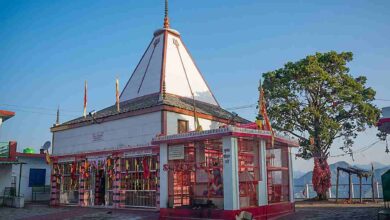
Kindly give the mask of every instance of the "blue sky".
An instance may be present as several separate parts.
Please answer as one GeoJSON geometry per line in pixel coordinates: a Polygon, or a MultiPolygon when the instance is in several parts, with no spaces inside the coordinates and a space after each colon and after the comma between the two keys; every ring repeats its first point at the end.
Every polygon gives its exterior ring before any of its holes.
{"type": "MultiPolygon", "coordinates": [[[[46,140],[52,140],[49,128],[55,121],[56,107],[60,105],[62,122],[81,115],[83,107],[83,82],[87,79],[89,92],[88,108],[97,110],[115,103],[115,77],[119,77],[121,89],[130,76],[152,37],[152,32],[163,25],[163,1],[39,1],[0,1],[0,109],[16,111],[16,116],[3,124],[0,134],[0,141],[17,140],[21,149],[27,147],[39,148],[46,140]]],[[[368,84],[377,91],[377,98],[390,100],[390,24],[390,1],[225,1],[188,1],[170,0],[170,11],[171,27],[178,30],[221,105],[225,107],[239,106],[255,103],[257,98],[257,84],[261,73],[279,68],[288,61],[296,61],[310,54],[332,50],[354,52],[354,60],[349,64],[352,76],[363,74],[368,77],[368,84]]],[[[384,143],[379,143],[363,153],[355,156],[355,163],[368,163],[373,160],[389,164],[390,155],[384,154],[384,143]]],[[[375,129],[370,129],[358,136],[355,150],[375,142],[375,129]]],[[[255,108],[234,110],[246,118],[253,119],[256,112],[255,108]]],[[[312,162],[296,160],[295,167],[304,170],[310,169],[312,162]]],[[[390,106],[389,101],[375,101],[379,107],[390,106]]],[[[342,142],[336,142],[332,155],[340,154],[336,147],[342,142]]],[[[331,162],[339,159],[351,161],[348,157],[331,158],[331,162]]]]}

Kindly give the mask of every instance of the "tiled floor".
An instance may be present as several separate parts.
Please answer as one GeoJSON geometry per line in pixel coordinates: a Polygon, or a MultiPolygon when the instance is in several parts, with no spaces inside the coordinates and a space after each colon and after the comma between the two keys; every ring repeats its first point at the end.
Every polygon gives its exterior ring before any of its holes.
{"type": "Polygon", "coordinates": [[[146,219],[151,220],[158,219],[159,213],[155,211],[122,210],[95,208],[67,207],[61,207],[51,208],[46,205],[40,205],[28,204],[25,208],[21,209],[2,207],[0,207],[0,220],[12,220],[16,219],[31,220],[49,220],[53,219],[58,220],[79,219],[77,220],[86,219],[132,219],[137,220],[146,219]]]}
{"type": "MultiPolygon", "coordinates": [[[[110,219],[133,219],[137,220],[144,219],[151,220],[158,219],[159,213],[153,210],[147,211],[110,209],[102,208],[61,207],[51,208],[46,205],[27,204],[25,208],[21,209],[0,207],[0,220],[12,220],[16,219],[33,220],[44,220],[48,219],[69,220],[74,219],[78,220],[95,219],[101,220],[110,219]]],[[[296,203],[296,213],[278,218],[282,220],[292,220],[311,219],[320,220],[343,219],[360,219],[364,220],[377,219],[377,214],[383,205],[381,204],[346,204],[324,203],[296,203]]]]}
{"type": "Polygon", "coordinates": [[[376,220],[378,211],[383,207],[383,204],[346,204],[324,203],[296,203],[296,212],[278,219],[283,220],[299,220],[303,219],[324,220],[338,219],[339,220],[372,220],[376,220]]]}

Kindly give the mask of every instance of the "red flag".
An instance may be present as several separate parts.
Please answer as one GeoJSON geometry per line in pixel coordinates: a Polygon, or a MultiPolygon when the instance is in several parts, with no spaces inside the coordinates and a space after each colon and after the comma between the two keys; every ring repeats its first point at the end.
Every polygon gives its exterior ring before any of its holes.
{"type": "Polygon", "coordinates": [[[145,179],[148,179],[150,177],[150,173],[149,166],[147,162],[147,158],[143,158],[142,162],[143,166],[143,172],[144,170],[143,174],[145,179]]]}
{"type": "Polygon", "coordinates": [[[85,118],[86,116],[87,102],[87,81],[85,81],[84,96],[84,111],[83,114],[85,118]]]}

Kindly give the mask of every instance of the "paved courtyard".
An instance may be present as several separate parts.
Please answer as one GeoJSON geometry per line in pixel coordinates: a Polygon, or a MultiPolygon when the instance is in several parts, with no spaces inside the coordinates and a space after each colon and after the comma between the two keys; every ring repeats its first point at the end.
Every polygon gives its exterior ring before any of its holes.
{"type": "Polygon", "coordinates": [[[324,220],[338,219],[339,220],[366,220],[377,219],[377,214],[379,210],[383,207],[383,203],[352,204],[348,204],[324,203],[299,203],[299,201],[296,205],[296,212],[292,214],[279,218],[281,220],[299,220],[303,219],[324,220]]]}
{"type": "Polygon", "coordinates": [[[21,209],[12,208],[4,207],[0,207],[0,220],[52,220],[50,219],[59,220],[83,220],[88,219],[90,220],[95,219],[99,220],[108,219],[116,219],[120,220],[125,219],[130,219],[139,220],[146,219],[151,220],[158,219],[159,213],[155,211],[122,210],[118,210],[101,208],[92,208],[70,207],[61,207],[51,208],[46,205],[42,205],[28,204],[25,208],[21,209]]]}
{"type": "MultiPolygon", "coordinates": [[[[100,220],[107,219],[130,219],[139,220],[144,219],[151,220],[158,219],[159,213],[155,211],[122,210],[118,210],[101,208],[60,207],[51,208],[46,205],[27,204],[25,208],[21,209],[2,207],[0,207],[0,220],[7,220],[21,219],[30,220],[41,220],[52,219],[65,220],[69,219],[84,220],[88,219],[89,220],[96,219],[100,220]]],[[[312,219],[316,220],[345,219],[364,220],[377,219],[377,213],[383,206],[381,203],[377,204],[352,204],[316,203],[296,203],[296,213],[279,218],[281,220],[291,220],[312,219]]]]}

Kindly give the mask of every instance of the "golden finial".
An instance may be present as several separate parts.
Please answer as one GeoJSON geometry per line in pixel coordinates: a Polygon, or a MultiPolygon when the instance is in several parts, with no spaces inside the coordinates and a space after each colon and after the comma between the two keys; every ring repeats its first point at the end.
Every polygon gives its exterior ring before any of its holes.
{"type": "Polygon", "coordinates": [[[164,28],[168,29],[169,28],[169,24],[168,9],[168,0],[165,0],[165,11],[164,24],[164,28]]]}

